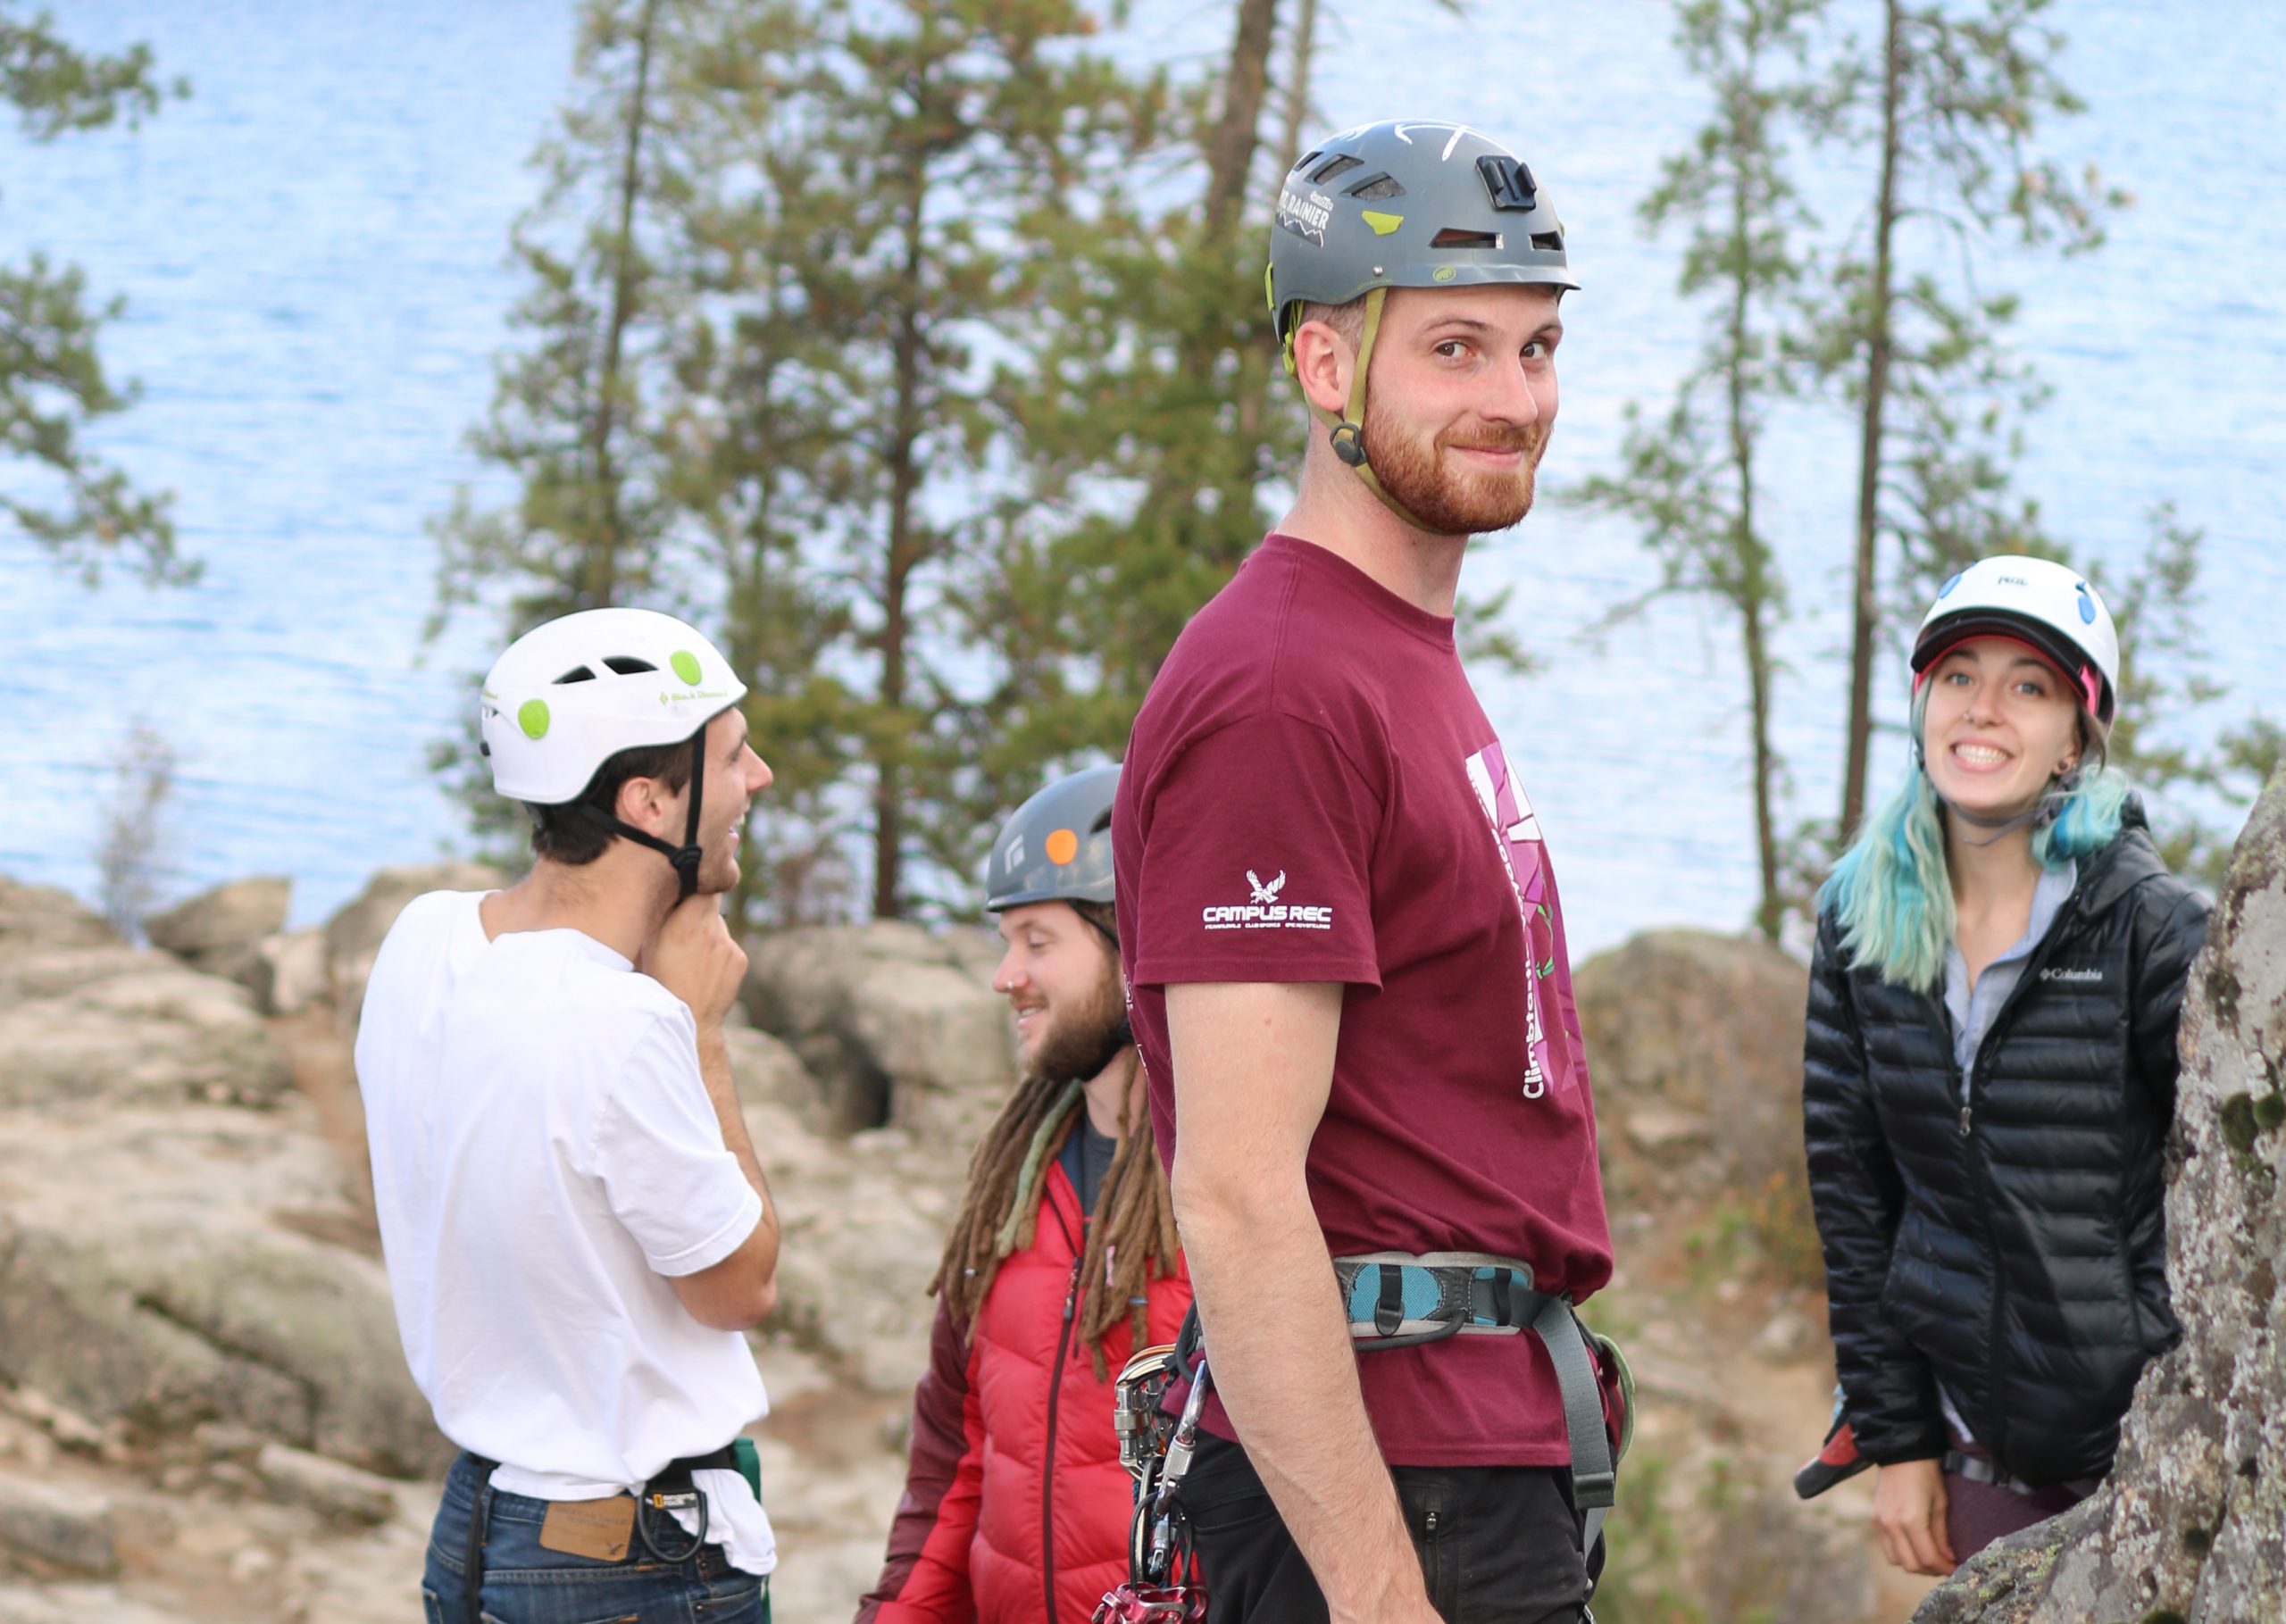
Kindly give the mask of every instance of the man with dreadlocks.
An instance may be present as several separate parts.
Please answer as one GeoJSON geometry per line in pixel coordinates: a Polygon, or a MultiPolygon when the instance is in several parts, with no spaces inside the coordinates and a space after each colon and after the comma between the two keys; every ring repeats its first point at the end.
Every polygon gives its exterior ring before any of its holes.
{"type": "Polygon", "coordinates": [[[1113,1376],[1136,1348],[1172,1341],[1191,1300],[1125,1009],[1114,907],[1110,822],[1120,769],[1109,765],[1053,782],[1016,811],[1001,832],[988,865],[986,908],[997,914],[1005,952],[994,980],[1014,1012],[1023,1080],[978,1148],[933,1290],[939,1299],[929,1371],[917,1389],[909,1472],[880,1581],[860,1604],[855,1624],[1085,1623],[1103,1595],[1126,1578],[1132,1491],[1113,1428],[1113,1376]]]}

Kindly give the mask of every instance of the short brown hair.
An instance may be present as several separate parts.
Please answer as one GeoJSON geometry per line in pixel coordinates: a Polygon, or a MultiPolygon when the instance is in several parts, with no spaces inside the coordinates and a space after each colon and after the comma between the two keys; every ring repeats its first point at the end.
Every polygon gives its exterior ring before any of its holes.
{"type": "Polygon", "coordinates": [[[598,859],[617,837],[588,814],[572,810],[583,806],[609,819],[616,819],[616,797],[622,785],[632,779],[662,779],[670,790],[679,792],[691,780],[692,744],[690,739],[667,745],[639,746],[623,750],[606,759],[573,802],[549,805],[526,804],[532,820],[531,845],[535,854],[568,866],[583,866],[598,859]]]}

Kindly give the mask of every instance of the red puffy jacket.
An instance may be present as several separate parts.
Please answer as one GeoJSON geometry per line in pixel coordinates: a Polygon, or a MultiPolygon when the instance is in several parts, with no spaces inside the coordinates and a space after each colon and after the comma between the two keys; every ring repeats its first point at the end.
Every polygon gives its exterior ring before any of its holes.
{"type": "MultiPolygon", "coordinates": [[[[1102,1595],[1126,1579],[1133,1482],[1118,1461],[1112,1382],[1096,1378],[1089,1348],[1078,1343],[1074,1322],[1084,1232],[1080,1200],[1062,1166],[1051,1162],[1042,1177],[1042,1206],[1034,1245],[1005,1259],[965,1338],[940,1303],[932,1333],[931,1366],[917,1389],[908,1481],[890,1535],[886,1567],[874,1590],[861,1602],[855,1624],[1087,1624],[1102,1595]]],[[[1172,1342],[1192,1295],[1180,1262],[1174,1275],[1150,1284],[1146,1317],[1150,1343],[1172,1342]]],[[[1132,1350],[1130,1325],[1122,1319],[1103,1338],[1106,1371],[1115,1376],[1132,1350]]]]}

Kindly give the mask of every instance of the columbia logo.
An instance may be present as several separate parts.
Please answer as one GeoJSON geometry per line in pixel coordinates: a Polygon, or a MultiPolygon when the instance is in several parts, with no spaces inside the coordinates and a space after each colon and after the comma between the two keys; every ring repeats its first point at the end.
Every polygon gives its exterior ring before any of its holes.
{"type": "Polygon", "coordinates": [[[2051,967],[2040,970],[2039,979],[2045,982],[2088,983],[2099,984],[2104,980],[2104,971],[2098,968],[2071,968],[2051,967]]]}

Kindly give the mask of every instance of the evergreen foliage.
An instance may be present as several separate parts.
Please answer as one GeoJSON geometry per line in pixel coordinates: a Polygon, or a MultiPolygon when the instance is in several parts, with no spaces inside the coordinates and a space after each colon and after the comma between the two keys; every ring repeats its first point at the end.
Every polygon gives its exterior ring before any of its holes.
{"type": "MultiPolygon", "coordinates": [[[[1708,80],[1716,111],[1688,151],[1665,160],[1660,184],[1639,206],[1643,222],[1653,229],[1681,222],[1689,227],[1677,290],[1706,304],[1708,333],[1700,355],[1664,418],[1649,423],[1631,403],[1620,472],[1587,480],[1580,499],[1635,520],[1663,567],[1657,595],[1681,591],[1713,597],[1737,618],[1746,678],[1759,884],[1756,926],[1774,943],[1784,915],[1779,799],[1783,766],[1771,736],[1778,662],[1771,634],[1788,609],[1785,584],[1767,534],[1759,458],[1770,403],[1793,392],[1785,357],[1786,320],[1793,314],[1805,269],[1799,237],[1813,225],[1785,171],[1785,118],[1807,104],[1801,80],[1810,21],[1821,0],[1695,0],[1680,7],[1678,43],[1691,70],[1708,80]]],[[[1648,597],[1621,606],[1605,623],[1641,610],[1648,597]]]]}
{"type": "Polygon", "coordinates": [[[1815,281],[1827,293],[1810,320],[1807,358],[1852,410],[1860,442],[1853,574],[1850,696],[1837,837],[1846,838],[1864,813],[1875,654],[1903,612],[1916,614],[1936,584],[1968,560],[1995,553],[2042,550],[2038,507],[2013,490],[2017,416],[2041,398],[2040,384],[2003,346],[2018,300],[1980,288],[1974,274],[1977,251],[2000,234],[2073,254],[2099,245],[2105,215],[2128,201],[2090,169],[2076,176],[2032,145],[2044,123],[2083,110],[2057,69],[2065,41],[2048,21],[2053,0],[1825,0],[1843,29],[1822,85],[1815,125],[1828,143],[1869,159],[1874,193],[1863,226],[1815,281]],[[1850,28],[1861,12],[1879,26],[1862,34],[1850,28]]]}
{"type": "MultiPolygon", "coordinates": [[[[101,329],[123,309],[119,298],[90,304],[84,273],[34,252],[19,266],[0,265],[0,458],[30,465],[36,481],[27,488],[0,489],[0,519],[96,585],[108,559],[127,554],[151,584],[182,584],[196,579],[197,566],[178,555],[165,496],[139,492],[81,441],[86,428],[133,404],[137,389],[108,379],[97,352],[101,329]]],[[[12,112],[22,133],[35,144],[122,121],[131,127],[157,111],[165,97],[188,94],[184,82],[162,83],[154,75],[150,50],[141,44],[111,56],[79,52],[56,33],[46,12],[26,15],[11,0],[0,0],[0,106],[12,112]]]]}

